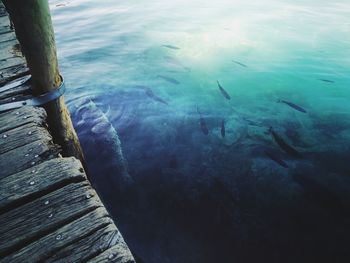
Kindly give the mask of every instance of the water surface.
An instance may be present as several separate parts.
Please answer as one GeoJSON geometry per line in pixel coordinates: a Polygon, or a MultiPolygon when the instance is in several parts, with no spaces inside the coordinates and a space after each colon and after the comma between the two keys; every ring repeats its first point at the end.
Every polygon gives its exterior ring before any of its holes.
{"type": "Polygon", "coordinates": [[[349,262],[349,251],[350,159],[350,5],[349,1],[273,0],[255,1],[229,0],[207,1],[202,0],[146,1],[79,0],[75,1],[50,1],[53,17],[61,71],[66,80],[68,89],[66,97],[89,164],[90,175],[132,251],[140,262],[252,262],[256,260],[266,262],[349,262]],[[114,151],[109,147],[107,135],[96,132],[82,106],[92,100],[118,133],[132,181],[127,187],[122,187],[115,166],[114,151]],[[269,131],[269,127],[290,146],[302,156],[297,158],[281,147],[269,131]],[[229,96],[229,100],[219,89],[217,80],[229,96]],[[225,138],[222,132],[222,120],[225,124],[225,138]]]}

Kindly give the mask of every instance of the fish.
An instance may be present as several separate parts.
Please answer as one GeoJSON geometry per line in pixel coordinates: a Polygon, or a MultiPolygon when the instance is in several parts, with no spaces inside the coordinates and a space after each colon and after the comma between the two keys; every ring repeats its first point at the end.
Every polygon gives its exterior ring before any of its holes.
{"type": "Polygon", "coordinates": [[[247,67],[248,66],[238,61],[234,60],[231,61],[243,67],[247,67]]]}
{"type": "Polygon", "coordinates": [[[329,83],[335,83],[335,81],[326,79],[318,79],[318,80],[329,83]]]}
{"type": "Polygon", "coordinates": [[[265,150],[264,152],[266,156],[281,166],[285,168],[289,168],[289,167],[286,162],[281,159],[276,155],[273,153],[269,151],[265,150]]]}
{"type": "Polygon", "coordinates": [[[176,84],[177,85],[181,83],[177,80],[171,77],[164,76],[162,75],[157,75],[158,78],[161,78],[173,84],[176,84]]]}
{"type": "Polygon", "coordinates": [[[167,64],[166,68],[170,67],[172,72],[177,72],[175,73],[182,72],[190,72],[191,70],[190,68],[182,64],[181,62],[174,58],[170,56],[164,56],[164,59],[167,64]]]}
{"type": "Polygon", "coordinates": [[[199,109],[197,105],[197,111],[199,115],[200,119],[199,117],[200,126],[201,130],[202,130],[203,134],[207,135],[209,134],[209,130],[208,129],[205,121],[203,117],[202,116],[201,111],[200,113],[199,109]]]}
{"type": "Polygon", "coordinates": [[[225,119],[222,119],[221,124],[221,134],[224,139],[226,133],[225,128],[225,119]]]}
{"type": "Polygon", "coordinates": [[[283,139],[283,138],[278,135],[273,129],[271,126],[268,131],[270,132],[272,136],[275,141],[279,146],[282,150],[283,150],[288,154],[294,157],[298,158],[302,158],[301,152],[300,154],[296,149],[295,149],[291,146],[286,143],[283,139]]]}
{"type": "Polygon", "coordinates": [[[280,99],[276,102],[281,103],[283,103],[298,111],[303,113],[307,113],[307,111],[303,108],[291,102],[284,100],[280,100],[280,99]]]}
{"type": "Polygon", "coordinates": [[[146,95],[152,99],[158,102],[162,103],[166,105],[169,105],[168,102],[167,102],[161,98],[154,94],[154,93],[151,89],[147,87],[143,87],[145,90],[146,95]]]}
{"type": "Polygon", "coordinates": [[[217,81],[217,82],[219,89],[222,94],[226,99],[230,100],[231,98],[229,94],[227,92],[220,84],[218,80],[217,81]]]}
{"type": "Polygon", "coordinates": [[[170,45],[163,45],[161,46],[169,49],[177,50],[181,49],[180,48],[176,46],[170,45]]]}

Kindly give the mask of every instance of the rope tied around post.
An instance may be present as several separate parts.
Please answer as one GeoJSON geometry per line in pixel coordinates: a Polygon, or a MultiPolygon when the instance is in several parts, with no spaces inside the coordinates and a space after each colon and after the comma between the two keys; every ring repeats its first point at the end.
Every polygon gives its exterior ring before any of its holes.
{"type": "MultiPolygon", "coordinates": [[[[59,87],[46,93],[40,95],[29,99],[13,102],[2,104],[0,106],[0,112],[22,107],[25,106],[41,106],[57,99],[62,96],[65,92],[66,88],[65,87],[64,77],[60,76],[61,80],[59,87]]],[[[7,91],[8,87],[5,86],[1,88],[7,91]]]]}
{"type": "Polygon", "coordinates": [[[49,129],[55,143],[62,146],[62,156],[74,156],[80,159],[84,163],[83,153],[77,136],[72,123],[68,109],[64,102],[64,96],[62,96],[64,89],[64,84],[60,83],[60,79],[55,40],[48,0],[2,0],[12,20],[17,38],[21,47],[21,50],[26,60],[31,76],[32,92],[35,97],[29,101],[22,101],[20,106],[32,104],[43,104],[47,114],[47,121],[49,129]]]}

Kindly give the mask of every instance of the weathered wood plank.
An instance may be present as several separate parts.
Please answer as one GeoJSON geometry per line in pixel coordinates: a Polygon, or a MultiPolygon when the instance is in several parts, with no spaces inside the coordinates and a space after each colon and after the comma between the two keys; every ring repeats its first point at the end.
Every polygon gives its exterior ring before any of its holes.
{"type": "MultiPolygon", "coordinates": [[[[0,122],[1,124],[0,129],[0,133],[6,136],[6,132],[29,123],[34,123],[38,125],[39,126],[43,126],[45,123],[46,117],[46,113],[44,109],[43,108],[33,107],[26,106],[19,109],[17,109],[3,113],[0,113],[0,122]]],[[[5,138],[0,138],[0,140],[3,139],[7,139],[5,138]]]]}
{"type": "Polygon", "coordinates": [[[2,58],[0,61],[0,70],[10,68],[17,65],[24,64],[25,64],[25,60],[22,56],[18,56],[10,53],[7,58],[2,58]]]}
{"type": "Polygon", "coordinates": [[[26,90],[30,89],[30,75],[26,75],[26,76],[16,78],[0,86],[0,98],[5,98],[11,95],[12,94],[12,90],[17,88],[21,88],[26,90]],[[8,88],[9,87],[11,88],[8,88]]]}
{"type": "Polygon", "coordinates": [[[16,40],[16,36],[14,32],[9,32],[1,34],[0,43],[3,42],[16,40]]]}
{"type": "Polygon", "coordinates": [[[119,242],[119,238],[121,236],[118,230],[115,225],[111,224],[102,229],[98,230],[85,238],[78,241],[71,245],[64,248],[59,251],[52,257],[46,260],[46,262],[68,262],[66,261],[75,262],[85,262],[90,259],[98,255],[119,242]]]}
{"type": "MultiPolygon", "coordinates": [[[[87,181],[84,171],[80,162],[74,158],[56,158],[61,149],[52,142],[52,137],[47,130],[46,113],[42,108],[24,107],[0,114],[0,238],[0,262],[41,262],[45,261],[66,262],[80,262],[88,260],[106,260],[105,251],[112,251],[112,258],[109,254],[107,259],[114,261],[119,258],[118,262],[134,262],[126,244],[95,192],[87,181]]],[[[0,86],[29,74],[26,62],[22,55],[21,50],[1,1],[0,2],[0,86]]],[[[24,99],[31,95],[30,85],[27,83],[0,93],[0,104],[24,99]]]]}
{"type": "MultiPolygon", "coordinates": [[[[3,262],[16,262],[20,263],[25,262],[30,258],[32,262],[43,262],[61,249],[70,245],[90,235],[100,229],[114,222],[109,217],[107,211],[102,206],[84,216],[61,228],[49,234],[8,256],[2,259],[3,262]]],[[[74,262],[69,260],[66,262],[74,262]]]]}
{"type": "Polygon", "coordinates": [[[86,262],[91,263],[102,263],[106,262],[127,263],[135,263],[135,261],[132,255],[124,241],[122,241],[117,244],[99,255],[88,261],[86,262]]]}
{"type": "Polygon", "coordinates": [[[31,90],[30,81],[29,79],[28,81],[28,75],[26,76],[17,78],[10,82],[9,82],[2,86],[0,86],[0,88],[2,91],[0,93],[0,100],[1,100],[15,96],[19,94],[29,94],[31,90]],[[11,86],[13,87],[7,90],[4,90],[5,87],[9,87],[7,86],[11,86]]]}
{"type": "MultiPolygon", "coordinates": [[[[17,52],[20,51],[20,47],[18,42],[17,39],[15,39],[13,40],[4,42],[0,42],[0,58],[3,59],[7,59],[16,56],[20,56],[18,55],[22,53],[17,52]]],[[[1,69],[3,69],[2,67],[1,69]]]]}
{"type": "Polygon", "coordinates": [[[7,210],[12,209],[27,201],[33,200],[68,184],[74,182],[82,181],[86,179],[82,165],[77,159],[71,157],[69,158],[56,158],[42,163],[32,168],[26,170],[12,175],[0,180],[0,214],[7,210]],[[34,182],[33,186],[30,185],[30,182],[34,182]]]}
{"type": "Polygon", "coordinates": [[[16,65],[3,69],[0,70],[0,84],[2,84],[9,81],[24,75],[29,74],[29,70],[26,65],[25,65],[21,63],[21,64],[16,65]]]}
{"type": "MultiPolygon", "coordinates": [[[[13,102],[20,101],[28,100],[33,98],[33,96],[31,93],[31,88],[29,83],[25,83],[21,85],[4,91],[0,93],[0,105],[13,102]]],[[[27,78],[27,76],[26,76],[22,78],[27,78]]]]}
{"type": "Polygon", "coordinates": [[[7,98],[0,100],[0,105],[12,102],[23,102],[25,100],[34,98],[33,97],[33,96],[29,94],[19,94],[16,96],[12,96],[14,97],[7,98]]]}
{"type": "MultiPolygon", "coordinates": [[[[29,123],[24,125],[8,131],[7,130],[5,138],[3,137],[5,134],[0,134],[0,154],[2,154],[30,143],[41,140],[44,138],[48,138],[48,133],[47,129],[38,125],[34,123],[29,123]]],[[[51,140],[51,138],[48,139],[51,140]]]]}
{"type": "Polygon", "coordinates": [[[9,25],[10,23],[9,19],[7,15],[2,15],[4,16],[0,16],[0,25],[9,25]]]}
{"type": "Polygon", "coordinates": [[[11,25],[2,25],[1,23],[0,28],[0,35],[3,34],[5,34],[9,32],[12,32],[12,30],[10,26],[11,25]]]}
{"type": "Polygon", "coordinates": [[[7,14],[6,10],[2,2],[0,0],[0,16],[6,16],[7,14]]]}
{"type": "Polygon", "coordinates": [[[7,13],[5,8],[1,0],[0,2],[0,18],[1,16],[0,25],[0,34],[1,32],[1,28],[8,27],[10,30],[10,22],[8,17],[8,13],[7,13]],[[5,18],[7,19],[4,19],[5,18]]]}
{"type": "MultiPolygon", "coordinates": [[[[0,235],[2,240],[6,240],[6,242],[0,242],[0,258],[8,255],[36,240],[61,227],[68,224],[89,212],[94,210],[102,205],[99,199],[95,198],[96,193],[87,182],[81,182],[68,185],[58,190],[24,205],[18,208],[1,215],[0,220],[0,235]]],[[[35,182],[33,186],[29,181],[28,187],[35,187],[35,182]]]]}
{"type": "MultiPolygon", "coordinates": [[[[43,138],[40,141],[36,141],[0,155],[0,179],[15,173],[22,171],[31,167],[33,167],[42,162],[57,157],[60,151],[58,146],[49,141],[53,140],[52,139],[47,132],[47,136],[43,138]]],[[[31,136],[30,134],[26,136],[31,136]]]]}

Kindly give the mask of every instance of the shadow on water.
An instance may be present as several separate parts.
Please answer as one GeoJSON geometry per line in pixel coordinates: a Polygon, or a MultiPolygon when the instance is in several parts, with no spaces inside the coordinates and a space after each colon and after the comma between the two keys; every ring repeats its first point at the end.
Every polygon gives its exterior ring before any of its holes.
{"type": "MultiPolygon", "coordinates": [[[[257,125],[234,111],[226,119],[226,133],[224,139],[220,131],[221,116],[202,114],[209,129],[208,136],[202,132],[199,123],[200,117],[196,111],[180,115],[171,106],[149,96],[142,87],[133,88],[120,89],[107,96],[96,94],[89,100],[74,100],[69,102],[73,119],[84,149],[92,182],[115,219],[126,240],[139,262],[259,262],[346,262],[350,257],[348,246],[350,239],[350,192],[350,169],[348,165],[349,148],[340,140],[331,147],[304,140],[312,137],[287,120],[277,130],[279,136],[302,152],[303,158],[295,158],[282,150],[268,132],[269,122],[263,120],[257,125]],[[279,165],[271,156],[284,160],[289,168],[279,165]],[[266,155],[266,149],[273,155],[266,155]]],[[[315,125],[320,122],[314,118],[315,125]]],[[[321,134],[312,134],[321,138],[321,134]]]]}

